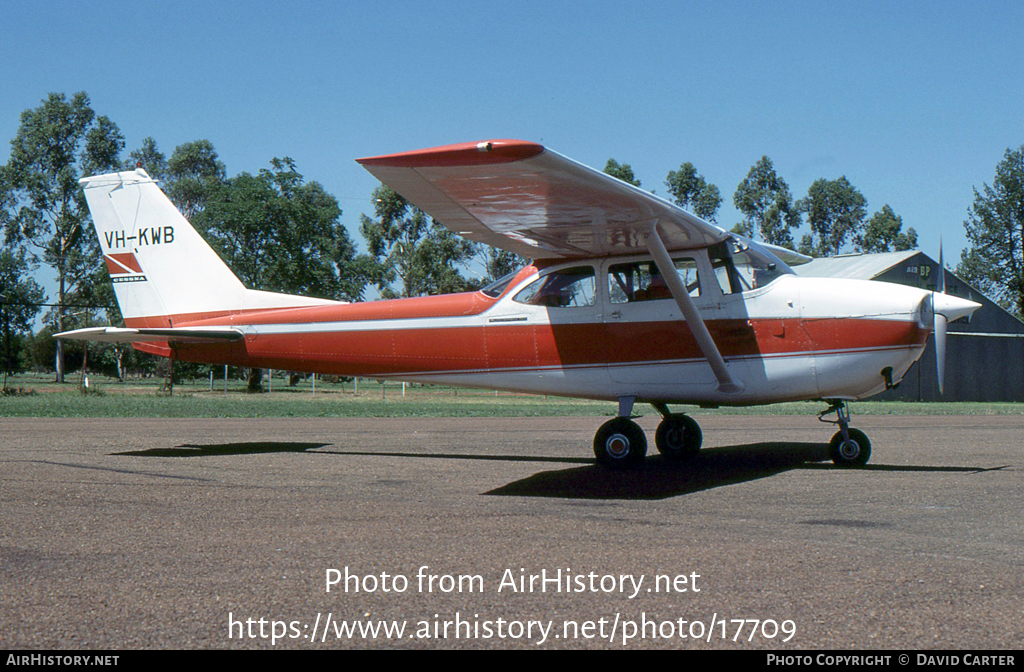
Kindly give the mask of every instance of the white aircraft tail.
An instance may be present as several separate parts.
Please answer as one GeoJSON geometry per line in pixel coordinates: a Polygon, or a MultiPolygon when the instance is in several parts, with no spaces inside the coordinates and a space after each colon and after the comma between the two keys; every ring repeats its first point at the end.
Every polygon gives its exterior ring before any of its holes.
{"type": "Polygon", "coordinates": [[[246,289],[241,282],[176,208],[143,169],[128,172],[114,173],[85,178],[81,181],[122,315],[129,326],[172,326],[176,323],[253,309],[323,305],[337,302],[246,289]]]}

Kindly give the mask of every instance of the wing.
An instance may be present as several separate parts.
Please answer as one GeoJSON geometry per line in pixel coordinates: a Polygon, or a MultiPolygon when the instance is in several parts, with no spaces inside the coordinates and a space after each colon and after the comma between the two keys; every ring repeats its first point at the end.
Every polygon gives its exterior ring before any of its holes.
{"type": "Polygon", "coordinates": [[[703,247],[726,239],[727,232],[648,192],[572,160],[535,143],[516,140],[495,140],[486,142],[460,144],[356,160],[378,179],[460,236],[535,259],[547,259],[606,256],[647,250],[645,235],[658,223],[666,249],[675,250],[703,247]]]}

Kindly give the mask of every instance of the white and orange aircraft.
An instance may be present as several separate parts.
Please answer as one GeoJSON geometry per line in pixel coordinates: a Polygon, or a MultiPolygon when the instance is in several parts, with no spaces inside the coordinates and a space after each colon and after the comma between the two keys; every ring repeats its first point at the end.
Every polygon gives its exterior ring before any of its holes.
{"type": "Polygon", "coordinates": [[[972,313],[980,305],[938,292],[879,282],[797,277],[788,265],[808,258],[734,235],[658,197],[531,142],[495,139],[357,160],[373,175],[460,236],[530,257],[533,264],[476,292],[350,304],[246,289],[143,170],[88,177],[81,180],[126,326],[65,331],[57,337],[133,343],[137,349],[180,360],[569,396],[618,402],[618,415],[597,430],[593,447],[599,464],[614,467],[636,466],[647,454],[646,434],[631,418],[635,402],[651,403],[663,416],[655,437],[658,450],[669,459],[695,456],[703,437],[693,418],[669,411],[669,404],[754,405],[797,400],[827,400],[840,429],[831,440],[831,457],[837,465],[864,465],[871,454],[867,436],[849,426],[848,400],[864,399],[898,383],[935,332],[941,381],[946,322],[972,313]]]}

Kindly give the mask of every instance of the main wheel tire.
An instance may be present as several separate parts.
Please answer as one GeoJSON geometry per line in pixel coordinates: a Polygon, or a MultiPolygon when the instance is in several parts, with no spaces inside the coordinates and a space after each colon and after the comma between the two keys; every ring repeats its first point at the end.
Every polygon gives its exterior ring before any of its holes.
{"type": "Polygon", "coordinates": [[[849,440],[844,440],[841,430],[835,434],[830,443],[830,456],[835,465],[843,467],[857,467],[864,466],[869,460],[871,453],[871,445],[867,437],[862,431],[851,428],[848,432],[849,440]]]}
{"type": "Polygon", "coordinates": [[[647,441],[643,430],[629,418],[617,417],[603,424],[596,433],[594,441],[594,450],[598,463],[605,467],[618,469],[635,467],[642,463],[646,455],[647,449],[647,441]]]}
{"type": "Polygon", "coordinates": [[[702,432],[697,422],[688,416],[680,414],[667,415],[659,425],[655,433],[656,446],[660,453],[667,458],[675,460],[687,460],[696,457],[699,452],[702,442],[702,432]]]}

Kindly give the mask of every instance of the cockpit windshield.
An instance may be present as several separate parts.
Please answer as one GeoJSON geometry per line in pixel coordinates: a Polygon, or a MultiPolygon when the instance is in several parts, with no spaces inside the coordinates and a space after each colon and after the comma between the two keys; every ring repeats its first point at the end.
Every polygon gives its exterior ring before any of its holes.
{"type": "Polygon", "coordinates": [[[516,277],[520,270],[516,270],[496,280],[482,288],[480,291],[492,298],[498,298],[505,290],[511,281],[516,277]]]}

